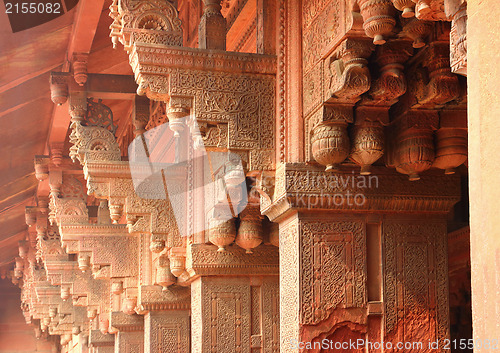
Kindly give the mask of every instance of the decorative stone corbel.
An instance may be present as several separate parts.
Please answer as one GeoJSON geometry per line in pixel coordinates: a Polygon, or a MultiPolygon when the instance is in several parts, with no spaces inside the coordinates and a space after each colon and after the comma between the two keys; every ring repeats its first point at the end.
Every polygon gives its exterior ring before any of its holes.
{"type": "Polygon", "coordinates": [[[424,53],[422,62],[410,67],[407,71],[408,79],[416,83],[409,87],[407,94],[400,99],[400,105],[403,110],[412,109],[431,109],[440,108],[447,103],[457,99],[460,95],[460,87],[458,77],[451,72],[449,60],[449,49],[447,44],[437,41],[430,44],[424,53]]]}
{"type": "Polygon", "coordinates": [[[383,46],[376,49],[375,60],[379,67],[379,76],[374,80],[368,93],[368,98],[361,103],[364,105],[390,106],[398,101],[396,100],[405,93],[407,88],[407,84],[404,72],[404,64],[413,53],[413,51],[408,42],[401,40],[395,40],[387,43],[383,46]]]}
{"type": "Polygon", "coordinates": [[[431,32],[433,27],[432,22],[428,21],[420,20],[416,18],[412,18],[407,21],[403,24],[403,28],[402,35],[403,35],[413,40],[413,48],[417,49],[426,46],[426,39],[431,32]]]}
{"type": "Polygon", "coordinates": [[[329,105],[325,104],[322,109],[322,121],[311,131],[311,149],[313,158],[322,165],[326,166],[326,171],[334,171],[338,169],[338,165],[344,161],[349,154],[350,148],[350,142],[347,130],[347,124],[353,122],[353,114],[351,105],[329,105]]]}
{"type": "Polygon", "coordinates": [[[112,39],[114,48],[120,41],[124,46],[126,51],[129,52],[133,44],[139,45],[144,44],[159,44],[177,46],[182,46],[182,29],[177,10],[171,0],[160,1],[156,0],[137,1],[133,0],[114,0],[110,7],[110,15],[114,21],[110,27],[111,31],[110,35],[112,39]]]}
{"type": "Polygon", "coordinates": [[[409,175],[409,181],[415,181],[420,179],[419,174],[429,169],[433,164],[435,157],[434,137],[433,132],[438,128],[438,116],[436,111],[410,111],[397,119],[394,123],[396,127],[395,162],[396,170],[401,173],[409,175]]]}
{"type": "Polygon", "coordinates": [[[132,118],[133,123],[134,127],[134,134],[136,137],[142,134],[146,131],[146,127],[150,119],[150,100],[146,97],[140,96],[136,96],[134,100],[134,108],[132,118]]]}
{"type": "Polygon", "coordinates": [[[235,241],[237,245],[246,250],[246,253],[251,254],[253,249],[260,245],[263,241],[263,217],[260,211],[259,195],[254,195],[250,194],[248,198],[248,203],[246,207],[240,215],[240,223],[235,241]]]}
{"type": "Polygon", "coordinates": [[[433,166],[434,167],[444,170],[445,174],[453,174],[456,168],[462,164],[467,160],[467,116],[466,111],[462,110],[455,111],[451,110],[447,110],[440,113],[440,121],[439,128],[436,132],[436,157],[433,166]]]}
{"type": "Polygon", "coordinates": [[[395,8],[402,12],[402,17],[405,18],[410,18],[415,16],[415,3],[411,0],[392,0],[392,2],[395,8]]]}
{"type": "Polygon", "coordinates": [[[363,27],[368,37],[373,38],[373,43],[377,45],[381,45],[386,43],[386,37],[390,35],[396,23],[396,21],[394,17],[395,13],[393,5],[390,0],[359,0],[360,11],[364,22],[363,27]]]}
{"type": "Polygon", "coordinates": [[[77,53],[73,54],[72,62],[73,74],[75,81],[79,84],[77,85],[83,86],[87,81],[88,75],[87,75],[88,53],[77,53]]]}
{"type": "Polygon", "coordinates": [[[370,175],[370,166],[383,156],[385,149],[385,139],[384,128],[389,122],[389,108],[406,92],[407,86],[404,70],[404,62],[411,56],[412,52],[409,42],[402,40],[393,40],[376,49],[375,60],[379,67],[379,76],[373,81],[370,89],[356,108],[355,124],[351,130],[351,141],[352,145],[350,158],[361,167],[361,175],[370,175]]]}
{"type": "Polygon", "coordinates": [[[367,59],[370,55],[373,49],[372,45],[367,41],[359,39],[346,39],[340,45],[330,58],[329,56],[324,65],[330,68],[326,71],[326,75],[325,83],[328,85],[326,101],[346,101],[354,103],[358,100],[360,95],[369,90],[370,86],[370,73],[367,64],[367,59]]]}
{"type": "Polygon", "coordinates": [[[50,82],[51,98],[54,103],[58,105],[64,104],[67,100],[69,95],[68,81],[70,77],[68,73],[51,72],[50,77],[50,82]]]}
{"type": "Polygon", "coordinates": [[[444,4],[445,0],[412,0],[415,4],[415,12],[418,19],[430,21],[446,21],[447,18],[444,12],[444,4]]]}

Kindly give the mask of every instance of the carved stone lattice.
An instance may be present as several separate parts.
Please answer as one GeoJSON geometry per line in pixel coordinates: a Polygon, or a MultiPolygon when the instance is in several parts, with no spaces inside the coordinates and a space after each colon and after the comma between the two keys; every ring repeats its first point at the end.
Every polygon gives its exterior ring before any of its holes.
{"type": "Polygon", "coordinates": [[[86,113],[84,123],[87,126],[95,126],[104,128],[115,134],[117,127],[113,121],[113,114],[110,108],[103,104],[101,98],[96,103],[93,98],[89,98],[88,100],[86,113]]]}

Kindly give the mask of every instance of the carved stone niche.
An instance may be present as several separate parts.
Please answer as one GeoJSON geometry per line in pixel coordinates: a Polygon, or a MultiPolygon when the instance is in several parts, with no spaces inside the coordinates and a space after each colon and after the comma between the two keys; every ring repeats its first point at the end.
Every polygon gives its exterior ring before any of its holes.
{"type": "Polygon", "coordinates": [[[445,174],[453,174],[456,168],[462,164],[467,160],[467,154],[468,150],[467,145],[467,112],[462,110],[452,111],[454,110],[445,110],[440,113],[440,124],[435,136],[436,140],[436,157],[432,167],[434,167],[445,170],[445,174]]]}
{"type": "Polygon", "coordinates": [[[393,144],[396,170],[401,173],[409,175],[409,181],[415,181],[420,179],[419,174],[429,169],[433,164],[435,157],[435,151],[433,133],[437,128],[438,122],[438,116],[436,111],[411,111],[398,118],[394,123],[396,132],[394,137],[395,141],[393,144]]]}

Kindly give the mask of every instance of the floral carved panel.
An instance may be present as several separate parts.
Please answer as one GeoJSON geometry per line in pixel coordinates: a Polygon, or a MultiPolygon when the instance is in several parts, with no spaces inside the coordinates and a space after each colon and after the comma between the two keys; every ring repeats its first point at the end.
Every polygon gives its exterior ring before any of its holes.
{"type": "Polygon", "coordinates": [[[300,223],[300,237],[302,251],[301,264],[302,272],[300,287],[302,291],[301,306],[301,323],[307,325],[315,324],[327,318],[332,311],[339,305],[346,307],[363,307],[366,303],[366,267],[365,258],[366,240],[364,223],[360,221],[349,221],[329,222],[319,221],[305,221],[300,223]]]}
{"type": "Polygon", "coordinates": [[[416,222],[391,220],[383,223],[384,262],[384,291],[385,313],[385,329],[387,338],[397,340],[402,339],[414,342],[449,338],[448,279],[447,253],[446,246],[447,238],[446,223],[439,221],[424,221],[416,222]]]}

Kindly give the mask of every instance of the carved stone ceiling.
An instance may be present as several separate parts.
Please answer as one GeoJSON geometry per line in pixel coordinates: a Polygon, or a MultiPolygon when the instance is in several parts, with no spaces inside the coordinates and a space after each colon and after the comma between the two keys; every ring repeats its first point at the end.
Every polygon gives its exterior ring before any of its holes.
{"type": "MultiPolygon", "coordinates": [[[[49,80],[50,71],[63,71],[71,38],[78,7],[56,19],[36,27],[15,33],[12,33],[3,3],[0,1],[0,122],[2,126],[0,133],[0,270],[13,261],[18,251],[17,242],[24,237],[24,233],[27,229],[24,219],[24,206],[31,205],[38,183],[34,176],[33,156],[47,154],[47,140],[51,125],[55,106],[50,99],[49,80]]],[[[132,74],[124,50],[113,51],[109,37],[109,27],[111,20],[108,13],[111,0],[105,0],[89,58],[88,71],[93,73],[132,74]]]]}

